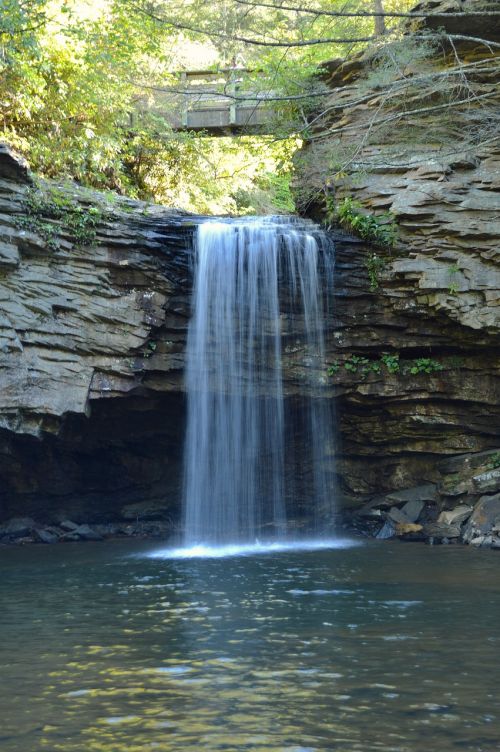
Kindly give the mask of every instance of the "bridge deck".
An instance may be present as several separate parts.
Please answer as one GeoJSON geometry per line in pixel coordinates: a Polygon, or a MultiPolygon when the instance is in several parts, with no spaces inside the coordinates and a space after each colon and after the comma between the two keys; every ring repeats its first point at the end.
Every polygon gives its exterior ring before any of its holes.
{"type": "MultiPolygon", "coordinates": [[[[147,110],[165,119],[175,131],[204,131],[213,136],[221,136],[271,132],[272,110],[265,101],[256,101],[256,97],[263,99],[272,95],[269,91],[257,90],[258,86],[249,90],[249,84],[244,84],[244,75],[249,70],[236,68],[217,71],[185,71],[178,75],[178,85],[166,87],[162,90],[156,90],[152,98],[139,102],[139,110],[147,110]]],[[[254,82],[257,76],[253,73],[254,82]]]]}

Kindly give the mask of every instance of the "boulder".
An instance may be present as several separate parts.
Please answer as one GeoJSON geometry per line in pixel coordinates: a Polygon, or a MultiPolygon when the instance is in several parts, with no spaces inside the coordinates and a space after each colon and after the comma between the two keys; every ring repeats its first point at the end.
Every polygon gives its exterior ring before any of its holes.
{"type": "Polygon", "coordinates": [[[396,507],[392,507],[387,514],[388,519],[394,523],[399,524],[408,524],[409,522],[413,522],[413,520],[410,520],[401,510],[396,507]]]}
{"type": "Polygon", "coordinates": [[[48,544],[52,544],[58,542],[59,536],[53,532],[47,529],[42,528],[38,528],[34,530],[36,538],[41,542],[48,544]]]}
{"type": "Polygon", "coordinates": [[[467,505],[459,505],[453,509],[441,512],[437,521],[439,524],[450,525],[459,525],[469,518],[472,512],[472,507],[467,505]]]}
{"type": "Polygon", "coordinates": [[[413,523],[400,523],[396,525],[395,531],[397,536],[401,536],[412,535],[423,531],[423,526],[419,524],[413,523]]]}
{"type": "Polygon", "coordinates": [[[82,524],[72,531],[72,535],[78,536],[80,538],[86,540],[91,540],[95,541],[102,540],[102,536],[95,530],[86,524],[82,524]]]}
{"type": "Polygon", "coordinates": [[[392,521],[387,520],[379,531],[376,536],[377,539],[382,540],[388,539],[396,536],[395,527],[391,522],[392,521]]]}
{"type": "Polygon", "coordinates": [[[0,535],[12,538],[20,538],[30,533],[36,526],[36,522],[30,517],[17,517],[11,519],[4,525],[0,527],[0,535]]]}
{"type": "Polygon", "coordinates": [[[420,499],[414,499],[409,501],[402,507],[401,511],[407,518],[411,523],[415,523],[417,521],[425,506],[425,502],[420,499]]]}
{"type": "Polygon", "coordinates": [[[391,492],[385,497],[396,505],[406,504],[410,502],[434,502],[437,498],[437,489],[435,484],[431,483],[391,492]]]}
{"type": "Polygon", "coordinates": [[[59,523],[59,525],[63,530],[68,531],[74,531],[80,526],[76,523],[75,523],[68,519],[65,519],[59,523]]]}
{"type": "Polygon", "coordinates": [[[484,536],[491,533],[496,525],[500,524],[500,493],[492,496],[484,496],[479,499],[467,523],[463,537],[465,541],[471,543],[479,537],[484,536]]]}
{"type": "Polygon", "coordinates": [[[500,468],[492,468],[494,469],[489,469],[472,477],[472,484],[474,491],[481,493],[495,492],[500,490],[500,468]]]}
{"type": "Polygon", "coordinates": [[[460,526],[458,525],[451,525],[435,522],[437,523],[428,523],[422,527],[427,537],[431,538],[444,539],[444,538],[449,539],[459,538],[461,533],[460,526]]]}

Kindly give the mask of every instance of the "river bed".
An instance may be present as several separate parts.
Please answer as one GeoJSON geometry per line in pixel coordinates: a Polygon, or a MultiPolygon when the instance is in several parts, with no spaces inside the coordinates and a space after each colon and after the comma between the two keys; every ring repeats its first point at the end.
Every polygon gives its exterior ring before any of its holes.
{"type": "Polygon", "coordinates": [[[0,643],[0,752],[146,752],[239,752],[246,749],[262,752],[373,752],[471,751],[494,752],[500,738],[498,661],[500,642],[499,552],[467,548],[379,542],[321,551],[284,551],[257,555],[220,558],[169,559],[158,555],[159,543],[127,541],[0,549],[1,582],[0,643]]]}

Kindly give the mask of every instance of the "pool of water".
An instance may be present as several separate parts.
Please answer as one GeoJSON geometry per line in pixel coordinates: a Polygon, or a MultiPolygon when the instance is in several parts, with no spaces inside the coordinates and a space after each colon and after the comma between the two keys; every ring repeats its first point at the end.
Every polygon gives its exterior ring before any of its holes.
{"type": "Polygon", "coordinates": [[[500,647],[499,552],[450,547],[431,548],[418,544],[377,543],[333,550],[287,551],[221,558],[170,559],[156,556],[158,545],[127,541],[0,549],[0,679],[0,750],[4,752],[44,750],[51,752],[220,752],[311,752],[322,751],[447,752],[453,750],[492,752],[500,746],[500,707],[498,662],[500,647]]]}

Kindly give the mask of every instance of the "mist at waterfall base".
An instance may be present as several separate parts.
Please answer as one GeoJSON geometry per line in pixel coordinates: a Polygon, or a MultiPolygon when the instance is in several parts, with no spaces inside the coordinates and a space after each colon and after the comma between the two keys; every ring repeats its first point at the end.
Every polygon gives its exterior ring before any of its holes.
{"type": "Polygon", "coordinates": [[[332,402],[321,397],[326,375],[324,336],[333,284],[333,246],[315,224],[290,218],[275,217],[204,222],[196,236],[192,315],[188,334],[186,376],[188,409],[184,467],[183,540],[180,548],[157,554],[183,557],[246,554],[302,547],[307,549],[349,545],[333,536],[334,504],[333,417],[332,402]],[[293,410],[287,410],[284,391],[283,368],[284,347],[300,372],[309,374],[296,385],[293,410]]]}

